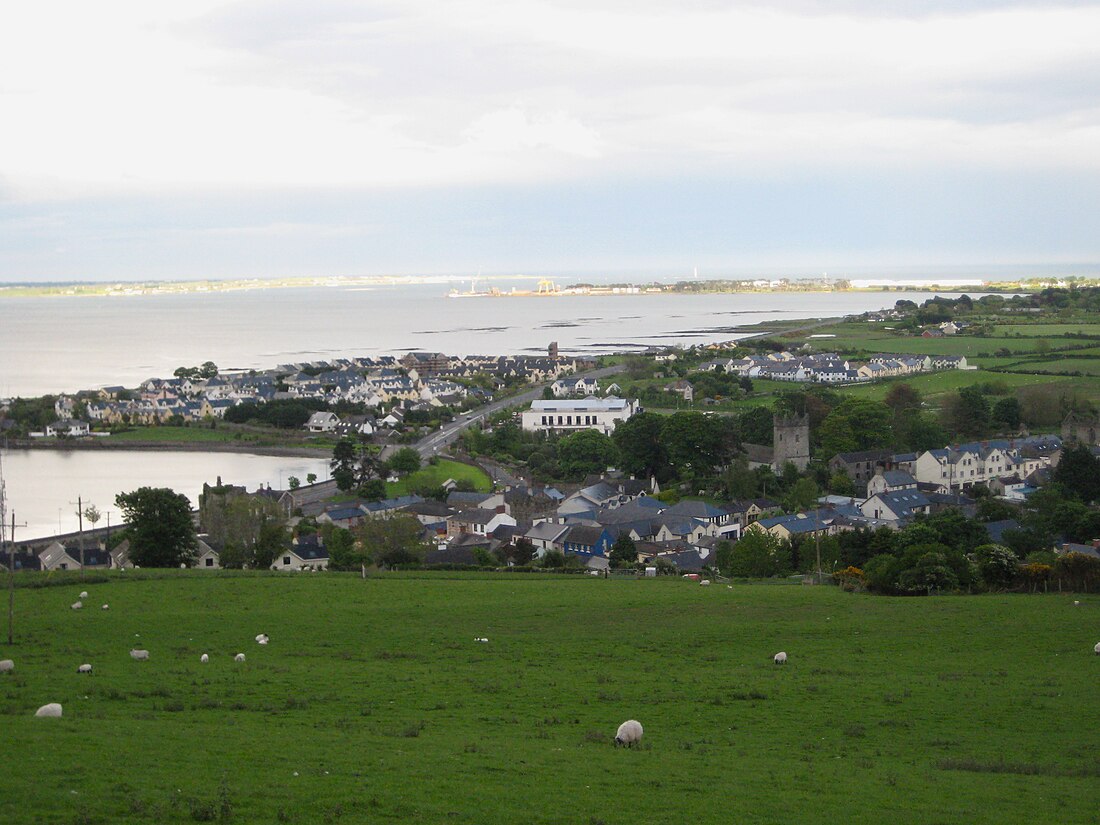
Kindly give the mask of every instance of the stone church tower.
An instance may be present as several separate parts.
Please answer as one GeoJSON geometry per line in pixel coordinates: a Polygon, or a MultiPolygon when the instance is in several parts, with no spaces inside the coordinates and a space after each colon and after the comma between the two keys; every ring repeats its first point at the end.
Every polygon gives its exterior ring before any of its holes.
{"type": "Polygon", "coordinates": [[[786,463],[793,463],[800,471],[805,470],[810,460],[809,414],[785,416],[777,414],[773,418],[773,434],[774,438],[773,457],[773,469],[779,474],[786,463]]]}

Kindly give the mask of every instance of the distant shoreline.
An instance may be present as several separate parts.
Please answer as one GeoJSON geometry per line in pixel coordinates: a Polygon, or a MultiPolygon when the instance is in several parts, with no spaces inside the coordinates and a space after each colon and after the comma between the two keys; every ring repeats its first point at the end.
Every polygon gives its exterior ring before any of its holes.
{"type": "Polygon", "coordinates": [[[320,448],[281,446],[262,446],[224,442],[153,442],[132,441],[111,443],[108,438],[71,439],[64,441],[40,439],[11,439],[0,444],[6,450],[101,451],[176,452],[217,452],[300,458],[331,458],[331,450],[320,448]]]}
{"type": "MultiPolygon", "coordinates": [[[[884,278],[882,284],[870,283],[868,278],[841,279],[801,278],[738,278],[681,280],[672,283],[655,281],[596,283],[574,279],[560,284],[543,278],[538,289],[492,287],[493,283],[537,281],[532,276],[514,275],[488,278],[431,276],[306,278],[125,282],[64,282],[46,284],[20,283],[0,284],[0,299],[84,297],[115,297],[122,298],[260,290],[315,288],[372,289],[432,285],[440,286],[444,294],[456,297],[566,297],[607,296],[790,293],[899,293],[936,291],[944,293],[1032,291],[1063,282],[1063,278],[1029,278],[1014,280],[946,279],[943,283],[932,279],[910,282],[884,278]],[[478,281],[490,285],[479,291],[473,287],[478,281]],[[463,283],[471,284],[470,290],[460,291],[457,286],[463,283]]],[[[1076,278],[1077,285],[1100,284],[1096,279],[1076,278]]]]}

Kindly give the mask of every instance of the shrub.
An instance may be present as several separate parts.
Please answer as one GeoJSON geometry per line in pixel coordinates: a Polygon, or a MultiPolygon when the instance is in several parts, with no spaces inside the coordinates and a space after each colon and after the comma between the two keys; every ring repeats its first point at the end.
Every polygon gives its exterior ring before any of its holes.
{"type": "Polygon", "coordinates": [[[836,584],[846,591],[851,592],[859,592],[865,590],[867,586],[867,580],[863,571],[857,567],[850,566],[842,570],[833,572],[833,578],[836,584]]]}
{"type": "Polygon", "coordinates": [[[1003,588],[1011,586],[1018,574],[1018,559],[1012,551],[1002,546],[993,544],[986,544],[976,548],[973,555],[982,581],[990,588],[1003,588]]]}

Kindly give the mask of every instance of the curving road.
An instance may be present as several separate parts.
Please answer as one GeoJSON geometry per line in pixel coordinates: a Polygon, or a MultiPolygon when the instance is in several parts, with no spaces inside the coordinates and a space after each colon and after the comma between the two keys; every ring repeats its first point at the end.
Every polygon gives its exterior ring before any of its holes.
{"type": "MultiPolygon", "coordinates": [[[[549,384],[539,384],[520,394],[497,401],[458,416],[454,420],[413,445],[423,458],[427,458],[442,451],[457,439],[464,430],[477,424],[484,419],[507,407],[528,405],[533,401],[542,397],[543,388],[549,384]]],[[[625,365],[621,364],[575,374],[567,377],[578,379],[582,377],[602,378],[622,372],[625,365]]]]}

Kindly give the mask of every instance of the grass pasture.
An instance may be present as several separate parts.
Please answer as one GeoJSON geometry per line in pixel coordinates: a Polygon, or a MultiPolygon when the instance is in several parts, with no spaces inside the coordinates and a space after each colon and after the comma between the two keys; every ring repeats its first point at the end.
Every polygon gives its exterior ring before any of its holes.
{"type": "Polygon", "coordinates": [[[1098,597],[999,596],[898,599],[848,595],[831,588],[765,585],[699,587],[677,579],[626,580],[518,575],[408,574],[366,579],[344,575],[206,574],[190,571],[150,580],[117,580],[89,585],[91,610],[69,611],[81,585],[18,590],[19,644],[0,650],[18,669],[0,679],[5,771],[0,817],[4,823],[327,822],[508,823],[933,823],[1096,822],[1100,803],[1100,739],[1096,730],[1098,597]],[[632,716],[646,727],[642,749],[615,749],[610,742],[618,723],[632,716]],[[34,709],[51,700],[64,704],[63,719],[33,719],[34,709]],[[126,653],[134,644],[152,651],[149,662],[133,662],[126,653]],[[770,659],[781,648],[791,655],[779,668],[770,659]],[[95,665],[91,677],[75,673],[82,661],[95,665]],[[266,648],[252,641],[259,631],[272,636],[266,648]]]}
{"type": "Polygon", "coordinates": [[[487,492],[491,489],[492,481],[485,472],[475,466],[461,462],[441,458],[436,464],[424,464],[421,469],[397,482],[387,483],[387,496],[398,496],[407,494],[410,489],[416,489],[424,485],[439,486],[449,479],[453,479],[457,482],[469,481],[477,492],[487,492]]]}

